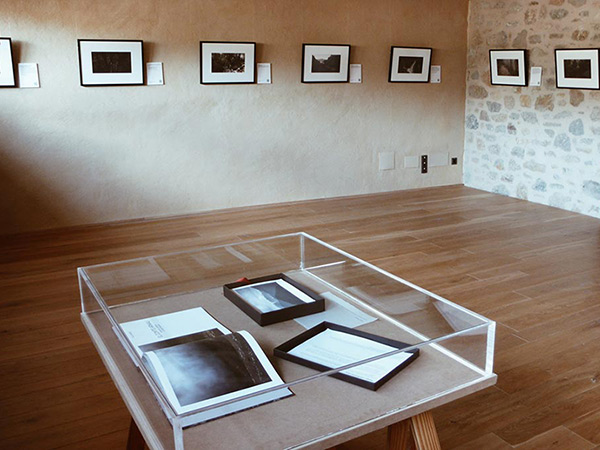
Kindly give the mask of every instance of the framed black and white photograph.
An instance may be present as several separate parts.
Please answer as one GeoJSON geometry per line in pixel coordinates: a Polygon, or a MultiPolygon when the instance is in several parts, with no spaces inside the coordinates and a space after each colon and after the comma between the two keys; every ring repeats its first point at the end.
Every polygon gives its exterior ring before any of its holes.
{"type": "Polygon", "coordinates": [[[11,38],[5,37],[0,37],[0,87],[16,87],[15,67],[13,57],[11,38]]]}
{"type": "Polygon", "coordinates": [[[111,86],[144,85],[144,77],[143,40],[115,40],[79,39],[78,43],[80,70],[80,80],[81,86],[111,86]]]}
{"type": "Polygon", "coordinates": [[[526,50],[518,49],[510,50],[490,50],[490,63],[491,85],[523,86],[527,86],[527,55],[526,50]]]}
{"type": "Polygon", "coordinates": [[[428,83],[430,75],[432,48],[416,48],[392,46],[391,51],[389,82],[411,83],[428,83]]]}
{"type": "Polygon", "coordinates": [[[578,89],[600,89],[600,49],[555,49],[556,75],[556,82],[557,88],[578,89]]]}
{"type": "Polygon", "coordinates": [[[267,325],[323,311],[325,302],[322,297],[284,274],[281,273],[248,280],[246,279],[225,285],[223,289],[224,295],[240,309],[261,326],[267,325]]]}
{"type": "Polygon", "coordinates": [[[303,44],[302,83],[344,83],[349,81],[350,53],[351,45],[331,45],[309,44],[303,44]]]}
{"type": "Polygon", "coordinates": [[[200,82],[203,84],[250,84],[256,82],[256,43],[252,42],[209,42],[205,41],[200,43],[200,82]]]}

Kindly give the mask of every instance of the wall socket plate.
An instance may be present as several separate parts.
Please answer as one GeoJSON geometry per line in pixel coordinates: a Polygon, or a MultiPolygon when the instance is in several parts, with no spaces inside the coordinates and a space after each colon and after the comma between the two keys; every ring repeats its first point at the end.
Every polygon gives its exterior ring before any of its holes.
{"type": "Polygon", "coordinates": [[[456,157],[452,157],[451,160],[451,165],[457,165],[458,163],[458,158],[456,157]]]}
{"type": "Polygon", "coordinates": [[[424,174],[428,172],[428,156],[426,155],[421,155],[421,173],[424,174]]]}

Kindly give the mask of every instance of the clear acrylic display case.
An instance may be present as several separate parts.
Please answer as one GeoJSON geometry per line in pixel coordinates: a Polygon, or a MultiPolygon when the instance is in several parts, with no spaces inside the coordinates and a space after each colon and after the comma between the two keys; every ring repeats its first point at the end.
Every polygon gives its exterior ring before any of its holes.
{"type": "Polygon", "coordinates": [[[151,448],[282,448],[331,446],[494,384],[493,360],[496,323],[376,267],[305,233],[295,233],[273,237],[79,268],[83,322],[131,413],[151,448]],[[198,307],[202,307],[231,331],[246,330],[255,338],[285,383],[295,395],[205,423],[183,427],[197,411],[178,415],[124,333],[121,323],[198,307]],[[369,333],[410,344],[409,349],[419,348],[421,356],[377,391],[373,392],[327,376],[354,366],[364,364],[373,359],[321,372],[273,356],[273,348],[306,330],[293,320],[261,327],[223,296],[222,286],[244,277],[253,278],[276,273],[283,273],[320,294],[331,294],[377,319],[358,328],[369,333]]]}

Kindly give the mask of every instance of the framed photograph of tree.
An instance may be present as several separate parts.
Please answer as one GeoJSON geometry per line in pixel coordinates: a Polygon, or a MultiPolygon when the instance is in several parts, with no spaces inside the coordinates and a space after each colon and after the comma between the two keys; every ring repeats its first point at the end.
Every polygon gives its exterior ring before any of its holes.
{"type": "Polygon", "coordinates": [[[11,38],[5,37],[0,37],[0,87],[16,87],[15,67],[13,59],[12,44],[11,38]]]}
{"type": "Polygon", "coordinates": [[[200,82],[203,84],[251,84],[256,82],[256,43],[252,42],[220,42],[204,41],[200,43],[200,82]]]}
{"type": "Polygon", "coordinates": [[[144,85],[144,71],[143,40],[110,40],[88,39],[79,39],[78,43],[80,70],[80,80],[81,86],[119,86],[144,85]]]}
{"type": "Polygon", "coordinates": [[[302,83],[344,83],[349,81],[350,52],[351,46],[346,45],[303,44],[302,83]]]}
{"type": "Polygon", "coordinates": [[[600,49],[555,49],[556,75],[556,82],[557,88],[578,89],[600,89],[600,49]]]}
{"type": "Polygon", "coordinates": [[[527,55],[526,50],[519,49],[517,50],[490,50],[490,65],[491,85],[522,86],[527,86],[527,55]]]}
{"type": "Polygon", "coordinates": [[[416,48],[391,46],[391,53],[389,82],[414,83],[428,83],[430,75],[432,48],[416,48]]]}

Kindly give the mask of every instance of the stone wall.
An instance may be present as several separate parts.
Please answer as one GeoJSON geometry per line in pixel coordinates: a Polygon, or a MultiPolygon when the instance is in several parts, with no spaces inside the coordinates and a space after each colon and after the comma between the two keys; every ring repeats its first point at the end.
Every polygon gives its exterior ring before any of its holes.
{"type": "Polygon", "coordinates": [[[464,180],[465,185],[590,215],[600,218],[600,91],[556,89],[555,80],[554,48],[600,48],[600,1],[594,0],[492,0],[471,0],[470,4],[467,84],[464,180]],[[542,87],[526,87],[490,86],[489,52],[490,48],[528,48],[529,66],[543,66],[542,87]]]}

